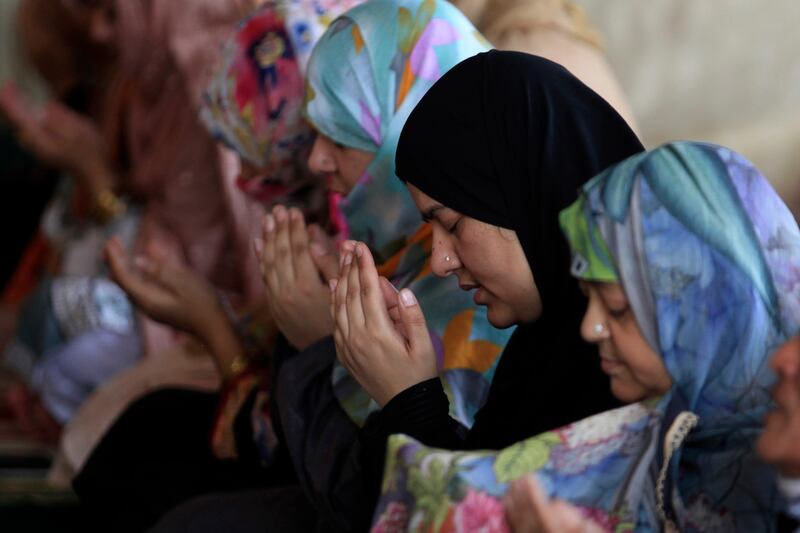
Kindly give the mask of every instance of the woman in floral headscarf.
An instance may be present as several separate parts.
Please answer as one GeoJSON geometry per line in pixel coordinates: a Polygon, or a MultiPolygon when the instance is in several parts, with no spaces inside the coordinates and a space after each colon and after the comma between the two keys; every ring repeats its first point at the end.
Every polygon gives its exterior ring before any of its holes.
{"type": "MultiPolygon", "coordinates": [[[[414,51],[413,67],[426,60],[418,79],[410,71],[404,81],[406,94],[398,96],[397,108],[387,109],[386,133],[392,135],[385,142],[377,141],[373,149],[382,149],[369,168],[373,188],[370,210],[380,201],[383,208],[404,214],[400,229],[369,216],[360,218],[347,199],[344,214],[349,232],[381,230],[379,245],[387,255],[387,273],[400,283],[418,283],[440,321],[436,324],[445,375],[453,398],[453,413],[467,425],[481,402],[491,376],[491,368],[508,334],[494,330],[473,307],[468,295],[458,295],[456,286],[428,278],[425,271],[431,235],[421,226],[405,190],[393,190],[392,167],[394,144],[403,120],[423,92],[444,69],[484,46],[463,17],[451,6],[438,7],[430,2],[423,4],[416,24],[406,21],[410,30],[421,31],[430,24],[437,30],[405,36],[403,42],[407,55],[414,51]],[[446,60],[430,62],[435,59],[433,45],[446,60]],[[459,354],[463,357],[451,361],[448,354],[459,354]],[[462,33],[455,31],[463,26],[467,29],[462,33]]],[[[245,189],[261,191],[273,198],[288,191],[282,189],[297,168],[297,157],[308,137],[293,108],[297,78],[291,76],[291,29],[298,26],[287,20],[284,28],[275,25],[273,7],[268,7],[242,27],[235,51],[229,55],[228,72],[210,88],[206,116],[220,138],[259,166],[266,176],[244,182],[245,189]],[[250,99],[260,80],[270,89],[263,98],[250,99]],[[250,67],[231,76],[240,63],[250,67]],[[249,39],[252,33],[261,35],[255,43],[249,39]],[[259,118],[262,112],[272,120],[259,118]],[[287,82],[272,86],[273,81],[287,82]]],[[[97,490],[95,476],[107,470],[109,455],[126,455],[119,450],[131,429],[129,422],[141,416],[144,403],[163,410],[155,394],[133,406],[104,439],[75,483],[79,494],[102,499],[106,491],[97,490]]],[[[259,248],[271,303],[279,300],[280,294],[272,290],[272,273],[280,268],[280,261],[271,262],[265,257],[275,242],[287,237],[291,225],[291,239],[305,223],[299,211],[291,210],[291,224],[285,207],[279,205],[268,218],[275,233],[267,231],[259,248]]],[[[339,369],[335,377],[337,395],[344,408],[341,415],[348,424],[361,423],[375,406],[339,369]]],[[[238,384],[253,374],[240,372],[237,358],[210,336],[212,351],[229,356],[220,369],[238,384]]],[[[237,453],[241,458],[251,452],[245,441],[214,440],[215,450],[225,458],[237,453]]],[[[270,425],[252,428],[265,438],[259,439],[261,460],[274,460],[271,452],[276,442],[270,425]]],[[[138,444],[135,464],[126,463],[125,470],[138,477],[156,464],[138,444]]],[[[246,387],[236,388],[228,405],[248,403],[263,412],[269,408],[266,403],[245,393],[246,387]]],[[[374,18],[384,15],[389,5],[380,3],[368,15],[358,14],[372,26],[364,29],[368,44],[378,28],[374,18]]],[[[320,310],[327,316],[327,288],[314,270],[313,277],[323,290],[320,310]]],[[[332,345],[323,388],[331,390],[332,345]]],[[[302,349],[304,343],[285,330],[289,343],[302,349]]],[[[157,272],[146,267],[144,271],[163,279],[170,275],[162,268],[157,272]]],[[[294,435],[295,426],[286,429],[287,435],[303,441],[307,434],[294,435]]],[[[371,93],[386,94],[388,87],[366,87],[371,93]]],[[[290,379],[291,389],[309,390],[290,379]]],[[[271,304],[281,327],[280,308],[271,304]]],[[[294,262],[309,259],[308,249],[294,262]]],[[[115,473],[116,484],[129,476],[115,473]]],[[[127,490],[135,490],[137,483],[125,483],[127,490]]],[[[348,442],[345,451],[351,450],[353,441],[348,442]]],[[[193,491],[203,490],[196,482],[193,491]]],[[[340,411],[336,397],[330,396],[340,411]]],[[[285,249],[297,251],[297,245],[285,249]]],[[[304,322],[313,322],[307,314],[304,322]]]]}
{"type": "Polygon", "coordinates": [[[426,451],[404,437],[397,437],[390,453],[400,466],[389,469],[385,481],[386,497],[377,512],[383,521],[402,508],[409,523],[431,523],[442,530],[481,500],[502,517],[502,509],[492,497],[505,493],[511,481],[535,471],[542,489],[525,493],[533,486],[529,478],[519,484],[508,501],[510,522],[519,531],[560,531],[568,525],[582,531],[661,531],[773,531],[782,506],[773,472],[756,457],[755,444],[764,416],[771,404],[769,387],[775,379],[767,364],[770,353],[800,328],[800,232],[788,209],[750,162],[726,148],[702,143],[673,143],[630,158],[600,174],[583,188],[582,198],[561,213],[561,224],[573,252],[572,270],[590,299],[581,328],[582,337],[597,345],[603,369],[611,379],[611,391],[621,400],[635,403],[523,441],[499,453],[451,454],[426,451]],[[425,506],[413,494],[441,474],[448,491],[435,506],[425,506]],[[565,507],[562,500],[576,505],[593,521],[580,526],[580,515],[565,507]],[[559,500],[549,503],[545,493],[559,500]]]}

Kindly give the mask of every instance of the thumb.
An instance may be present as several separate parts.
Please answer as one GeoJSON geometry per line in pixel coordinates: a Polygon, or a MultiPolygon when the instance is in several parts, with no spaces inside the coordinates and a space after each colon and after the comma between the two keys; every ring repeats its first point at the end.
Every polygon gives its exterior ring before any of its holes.
{"type": "Polygon", "coordinates": [[[324,279],[327,281],[338,277],[339,265],[336,255],[317,242],[312,242],[309,247],[312,260],[324,279]]]}
{"type": "Polygon", "coordinates": [[[399,305],[400,318],[405,330],[411,353],[416,354],[423,353],[432,349],[432,344],[424,315],[413,292],[409,289],[405,288],[400,291],[399,295],[400,307],[399,305]]]}
{"type": "Polygon", "coordinates": [[[118,237],[113,237],[106,242],[104,250],[105,259],[110,271],[111,278],[119,284],[123,286],[129,277],[128,256],[118,237]]]}

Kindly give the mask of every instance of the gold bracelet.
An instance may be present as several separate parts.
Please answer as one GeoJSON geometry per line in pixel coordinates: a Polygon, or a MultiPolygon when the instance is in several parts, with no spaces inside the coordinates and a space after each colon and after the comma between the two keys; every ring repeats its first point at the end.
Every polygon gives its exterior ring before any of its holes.
{"type": "Polygon", "coordinates": [[[231,361],[223,373],[223,378],[225,381],[229,381],[241,375],[249,366],[249,362],[245,355],[239,354],[231,361]]]}
{"type": "Polygon", "coordinates": [[[125,213],[126,209],[126,204],[110,189],[104,189],[95,196],[95,205],[93,213],[95,217],[99,222],[106,223],[111,221],[125,213]]]}

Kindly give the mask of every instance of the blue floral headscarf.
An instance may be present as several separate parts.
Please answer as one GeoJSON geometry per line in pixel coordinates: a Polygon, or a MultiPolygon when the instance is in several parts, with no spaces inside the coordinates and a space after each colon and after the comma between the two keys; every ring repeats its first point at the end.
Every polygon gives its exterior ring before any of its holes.
{"type": "Polygon", "coordinates": [[[771,401],[770,390],[774,377],[767,364],[771,352],[800,329],[800,234],[794,218],[763,176],[746,159],[727,149],[709,144],[678,142],[633,157],[601,174],[585,186],[584,196],[562,213],[562,225],[573,249],[573,275],[583,279],[621,282],[645,339],[662,357],[674,384],[656,408],[663,419],[662,428],[668,428],[678,413],[690,413],[696,418],[681,447],[672,454],[665,468],[665,511],[683,532],[718,525],[726,531],[768,531],[778,503],[773,475],[755,456],[754,444],[771,401]]]}
{"type": "Polygon", "coordinates": [[[618,532],[671,530],[731,532],[774,531],[776,516],[783,508],[773,471],[757,458],[754,447],[763,419],[771,405],[770,388],[775,378],[767,365],[771,352],[800,329],[800,233],[794,218],[763,176],[743,157],[723,147],[698,143],[673,143],[626,159],[587,183],[579,200],[561,213],[561,223],[573,252],[573,274],[581,279],[621,283],[645,340],[661,355],[674,384],[666,395],[600,414],[528,439],[498,452],[453,452],[428,448],[403,434],[390,439],[382,496],[375,512],[374,533],[396,527],[416,531],[508,531],[501,499],[513,480],[533,472],[547,493],[574,504],[606,530],[618,532]]]}
{"type": "MultiPolygon", "coordinates": [[[[395,177],[395,154],[400,133],[410,112],[435,81],[459,62],[490,47],[463,14],[445,0],[372,0],[351,10],[333,22],[312,52],[307,73],[306,116],[318,131],[342,145],[375,153],[375,157],[358,183],[340,205],[351,238],[365,242],[374,253],[380,272],[398,287],[409,287],[415,292],[424,311],[437,353],[440,373],[451,404],[451,415],[468,426],[485,400],[497,360],[512,331],[495,329],[488,323],[485,308],[476,307],[469,294],[460,290],[454,278],[436,278],[430,270],[432,235],[429,225],[421,223],[420,215],[403,183],[395,177]]],[[[334,389],[342,405],[354,421],[361,425],[376,405],[340,365],[334,371],[334,389]]]]}

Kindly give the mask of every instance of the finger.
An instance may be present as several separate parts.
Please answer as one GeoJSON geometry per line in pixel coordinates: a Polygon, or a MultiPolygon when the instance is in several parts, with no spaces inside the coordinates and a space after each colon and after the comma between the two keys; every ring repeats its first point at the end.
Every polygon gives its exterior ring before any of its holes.
{"type": "Polygon", "coordinates": [[[592,520],[588,520],[584,518],[576,507],[566,502],[559,500],[552,500],[550,504],[550,515],[553,520],[553,527],[558,527],[557,531],[562,531],[566,533],[591,533],[595,531],[597,526],[592,520]]]}
{"type": "Polygon", "coordinates": [[[289,218],[288,213],[285,207],[281,205],[276,205],[272,213],[276,223],[275,238],[275,269],[279,283],[288,285],[293,283],[295,278],[291,244],[289,218]]]}
{"type": "Polygon", "coordinates": [[[364,243],[358,243],[355,248],[357,261],[361,300],[365,321],[368,327],[373,326],[377,328],[390,328],[391,324],[384,298],[382,285],[372,255],[364,243]]]}
{"type": "Polygon", "coordinates": [[[557,520],[552,512],[550,499],[541,488],[534,475],[529,475],[522,479],[522,491],[524,495],[524,500],[529,502],[534,520],[538,526],[538,530],[544,532],[557,532],[557,520]]]}
{"type": "Polygon", "coordinates": [[[30,104],[19,90],[16,83],[9,81],[0,88],[0,109],[5,117],[12,123],[15,128],[24,128],[29,127],[35,123],[35,114],[30,104]]]}
{"type": "Polygon", "coordinates": [[[262,278],[267,289],[270,293],[275,294],[279,286],[278,278],[275,267],[275,238],[276,224],[272,214],[266,214],[262,221],[262,240],[263,244],[260,259],[260,265],[262,273],[262,278]]]}
{"type": "Polygon", "coordinates": [[[532,533],[538,530],[536,519],[530,503],[528,500],[526,489],[523,485],[523,479],[517,479],[511,486],[505,496],[503,501],[507,518],[511,526],[511,530],[515,533],[532,533]]]}
{"type": "Polygon", "coordinates": [[[347,240],[342,242],[340,246],[340,270],[344,263],[344,258],[347,253],[351,253],[351,254],[355,252],[355,241],[351,240],[347,240]]]}
{"type": "Polygon", "coordinates": [[[128,264],[129,259],[119,237],[112,237],[106,244],[104,248],[106,262],[109,268],[112,279],[122,286],[130,275],[128,264]]]}
{"type": "Polygon", "coordinates": [[[316,223],[308,224],[308,229],[311,240],[323,246],[331,252],[335,251],[336,249],[335,239],[325,232],[320,225],[316,223]]]}
{"type": "Polygon", "coordinates": [[[295,276],[299,279],[315,279],[319,277],[318,270],[311,256],[309,235],[302,212],[296,208],[291,208],[289,212],[290,239],[293,258],[293,264],[295,271],[295,276]]]}
{"type": "Polygon", "coordinates": [[[386,308],[390,310],[398,308],[399,302],[399,292],[395,286],[386,278],[381,276],[380,279],[380,287],[386,308]]]}
{"type": "Polygon", "coordinates": [[[337,256],[328,249],[316,242],[311,242],[309,246],[310,254],[315,266],[324,280],[329,280],[338,276],[339,262],[337,256]]]}
{"type": "Polygon", "coordinates": [[[399,298],[400,302],[399,311],[401,322],[405,331],[411,354],[420,355],[426,353],[430,353],[433,349],[425,318],[421,308],[413,292],[409,288],[404,288],[399,293],[399,298]]]}
{"type": "Polygon", "coordinates": [[[118,239],[111,239],[106,246],[106,255],[113,279],[126,293],[134,303],[148,313],[158,306],[163,304],[163,293],[159,289],[133,273],[129,267],[127,255],[118,239]]]}
{"type": "Polygon", "coordinates": [[[334,311],[335,319],[338,328],[345,339],[349,336],[349,324],[347,314],[347,295],[349,283],[349,272],[353,254],[345,253],[342,259],[343,263],[335,290],[335,307],[334,311]]]}
{"type": "Polygon", "coordinates": [[[361,285],[359,277],[359,268],[357,258],[354,254],[349,254],[348,259],[349,263],[348,280],[348,286],[346,295],[347,301],[347,315],[351,331],[355,328],[363,328],[366,323],[365,315],[362,300],[362,294],[361,285]]]}

